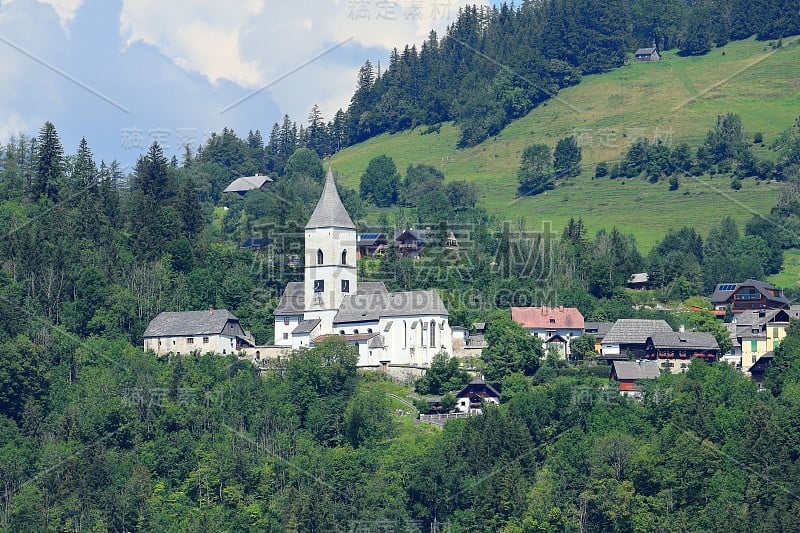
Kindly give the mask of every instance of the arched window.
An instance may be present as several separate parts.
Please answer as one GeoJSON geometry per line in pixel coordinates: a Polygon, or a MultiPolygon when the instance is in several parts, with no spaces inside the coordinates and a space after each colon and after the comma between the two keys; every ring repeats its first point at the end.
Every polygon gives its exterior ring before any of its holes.
{"type": "Polygon", "coordinates": [[[372,328],[368,328],[367,333],[371,333],[369,334],[373,333],[373,332],[372,328]]]}
{"type": "Polygon", "coordinates": [[[407,324],[405,320],[403,320],[404,332],[404,348],[407,348],[408,339],[407,328],[407,324]]]}
{"type": "Polygon", "coordinates": [[[430,347],[435,347],[436,345],[435,330],[436,332],[436,325],[435,321],[432,320],[430,323],[430,347]]]}
{"type": "Polygon", "coordinates": [[[341,258],[341,263],[342,265],[346,265],[347,263],[347,251],[346,249],[342,251],[341,258]]]}
{"type": "Polygon", "coordinates": [[[318,249],[317,254],[317,263],[318,265],[322,265],[324,261],[324,257],[323,253],[321,249],[318,249]]]}
{"type": "Polygon", "coordinates": [[[359,330],[358,329],[354,329],[354,334],[358,334],[359,332],[359,330]]]}
{"type": "Polygon", "coordinates": [[[423,347],[425,346],[424,329],[422,320],[419,321],[420,337],[420,346],[423,347]]]}

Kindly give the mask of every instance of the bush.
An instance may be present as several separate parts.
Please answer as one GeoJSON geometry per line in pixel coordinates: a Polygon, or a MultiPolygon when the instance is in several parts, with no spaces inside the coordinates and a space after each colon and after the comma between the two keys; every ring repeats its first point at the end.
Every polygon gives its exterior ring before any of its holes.
{"type": "Polygon", "coordinates": [[[734,190],[740,190],[742,186],[741,181],[740,179],[733,179],[731,183],[731,188],[734,190]]]}
{"type": "Polygon", "coordinates": [[[597,178],[601,178],[607,176],[609,172],[608,166],[606,162],[599,162],[596,166],[594,177],[597,178]]]}
{"type": "Polygon", "coordinates": [[[754,144],[761,144],[763,141],[763,136],[761,132],[758,132],[754,134],[754,141],[753,139],[754,144]]]}
{"type": "Polygon", "coordinates": [[[669,181],[669,191],[674,191],[678,189],[679,187],[679,180],[677,176],[672,176],[669,181]]]}

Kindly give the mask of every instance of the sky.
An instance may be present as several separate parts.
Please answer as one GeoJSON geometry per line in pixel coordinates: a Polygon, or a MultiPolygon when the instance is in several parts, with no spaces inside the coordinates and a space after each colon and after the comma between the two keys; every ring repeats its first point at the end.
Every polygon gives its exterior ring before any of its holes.
{"type": "Polygon", "coordinates": [[[74,154],[82,136],[86,138],[97,162],[115,159],[128,168],[157,139],[169,156],[182,154],[186,143],[195,148],[213,132],[228,126],[242,136],[258,128],[266,139],[275,122],[280,122],[284,114],[304,123],[313,104],[319,105],[326,121],[340,108],[346,108],[355,87],[356,73],[365,60],[386,65],[391,48],[422,42],[432,28],[442,35],[448,23],[455,19],[460,4],[458,0],[83,0],[0,0],[0,143],[4,144],[14,135],[35,136],[45,121],[54,122],[67,154],[74,154]]]}

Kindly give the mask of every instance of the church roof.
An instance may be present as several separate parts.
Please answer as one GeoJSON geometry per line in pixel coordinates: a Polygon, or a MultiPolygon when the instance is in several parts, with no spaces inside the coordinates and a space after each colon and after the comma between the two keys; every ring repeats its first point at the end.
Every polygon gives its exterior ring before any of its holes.
{"type": "Polygon", "coordinates": [[[305,228],[309,229],[313,228],[334,227],[346,228],[355,230],[355,226],[345,208],[337,191],[331,168],[329,166],[323,191],[314,211],[305,228]]]}
{"type": "Polygon", "coordinates": [[[289,282],[287,285],[278,305],[274,312],[274,315],[302,315],[305,309],[304,282],[289,282]]]}
{"type": "Polygon", "coordinates": [[[344,298],[341,306],[334,319],[334,324],[357,322],[368,322],[377,321],[382,317],[440,315],[449,315],[448,311],[438,293],[432,290],[424,291],[412,291],[388,293],[384,290],[366,293],[361,293],[361,288],[359,284],[359,294],[344,298]]]}

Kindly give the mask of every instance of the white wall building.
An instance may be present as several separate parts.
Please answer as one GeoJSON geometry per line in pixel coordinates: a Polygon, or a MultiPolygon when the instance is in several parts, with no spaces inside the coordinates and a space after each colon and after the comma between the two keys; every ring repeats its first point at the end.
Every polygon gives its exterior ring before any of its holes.
{"type": "Polygon", "coordinates": [[[248,332],[244,331],[236,317],[226,310],[211,308],[205,311],[162,312],[151,321],[143,334],[145,351],[151,351],[159,355],[171,353],[179,355],[193,352],[227,354],[235,353],[244,348],[254,346],[254,341],[248,332]]]}
{"type": "Polygon", "coordinates": [[[440,352],[452,353],[452,332],[447,309],[436,291],[412,291],[389,293],[382,282],[358,282],[356,252],[356,229],[337,192],[332,173],[329,168],[322,195],[305,229],[305,255],[304,282],[289,282],[275,311],[275,345],[295,349],[331,335],[341,336],[347,343],[359,346],[359,366],[377,366],[383,364],[429,365],[434,355],[440,352]]]}

